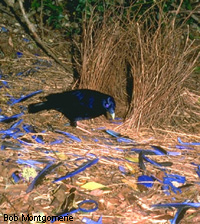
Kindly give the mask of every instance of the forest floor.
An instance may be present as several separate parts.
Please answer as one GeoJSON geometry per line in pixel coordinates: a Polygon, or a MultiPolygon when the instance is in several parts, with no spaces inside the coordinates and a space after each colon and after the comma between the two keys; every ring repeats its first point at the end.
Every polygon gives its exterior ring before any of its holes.
{"type": "MultiPolygon", "coordinates": [[[[122,129],[123,118],[118,118],[112,122],[102,117],[89,121],[82,121],[83,129],[70,127],[66,118],[54,111],[44,111],[37,114],[27,114],[27,105],[34,102],[39,102],[41,98],[50,93],[68,90],[72,88],[73,78],[72,74],[68,73],[40,50],[15,20],[10,20],[5,17],[0,24],[0,121],[0,174],[0,223],[42,223],[38,220],[45,222],[45,218],[55,216],[68,213],[73,219],[72,223],[121,223],[125,224],[136,223],[168,223],[172,220],[177,223],[177,217],[183,223],[200,223],[200,158],[199,154],[200,146],[200,135],[184,133],[165,129],[143,129],[139,131],[122,129]],[[32,97],[26,96],[39,90],[44,92],[32,97]],[[54,181],[67,174],[69,176],[60,181],[54,181]],[[39,222],[30,222],[34,216],[39,222]],[[157,204],[165,204],[161,207],[152,207],[157,204]],[[30,218],[29,222],[24,219],[28,214],[30,218]],[[180,204],[184,202],[192,204],[180,204]],[[84,200],[93,200],[88,202],[84,200]]],[[[70,57],[67,52],[69,47],[66,41],[54,31],[49,30],[45,38],[52,50],[56,50],[60,60],[71,68],[70,57]]],[[[61,220],[54,223],[71,223],[61,220]]]]}

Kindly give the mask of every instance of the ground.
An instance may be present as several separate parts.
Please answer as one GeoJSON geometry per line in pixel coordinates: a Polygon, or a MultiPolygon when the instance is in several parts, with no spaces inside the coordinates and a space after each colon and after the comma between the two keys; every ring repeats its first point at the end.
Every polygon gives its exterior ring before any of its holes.
{"type": "MultiPolygon", "coordinates": [[[[46,94],[63,91],[72,88],[73,78],[72,74],[67,72],[41,51],[25,32],[19,24],[7,19],[10,17],[3,17],[0,28],[1,32],[0,61],[1,68],[0,91],[1,126],[0,131],[1,143],[0,160],[0,190],[1,194],[0,199],[1,223],[9,223],[5,218],[9,216],[10,223],[31,223],[21,220],[23,216],[51,216],[74,211],[83,200],[93,200],[97,203],[85,203],[80,207],[88,210],[88,212],[78,211],[72,214],[74,223],[83,223],[83,218],[86,217],[100,223],[170,223],[170,219],[174,218],[177,209],[171,208],[153,208],[152,205],[183,202],[187,200],[197,207],[189,209],[180,223],[200,223],[200,217],[199,204],[200,200],[199,135],[192,135],[164,130],[144,130],[139,131],[122,128],[123,118],[119,118],[114,121],[107,120],[102,117],[89,121],[83,121],[79,126],[85,125],[82,129],[73,128],[65,124],[69,121],[56,111],[44,111],[37,114],[27,114],[27,104],[40,101],[46,94]],[[40,94],[17,102],[15,100],[40,89],[44,91],[40,94]],[[143,183],[140,179],[148,176],[152,179],[149,184],[143,183]],[[57,182],[54,180],[68,174],[69,177],[57,182]],[[19,113],[19,117],[15,119],[8,118],[19,113]],[[147,154],[147,150],[151,150],[150,155],[147,154]],[[193,142],[188,144],[183,142],[193,142]]],[[[60,59],[70,67],[70,56],[67,52],[68,45],[61,37],[55,47],[60,59]]],[[[49,31],[46,37],[51,44],[58,37],[59,33],[49,31]]]]}

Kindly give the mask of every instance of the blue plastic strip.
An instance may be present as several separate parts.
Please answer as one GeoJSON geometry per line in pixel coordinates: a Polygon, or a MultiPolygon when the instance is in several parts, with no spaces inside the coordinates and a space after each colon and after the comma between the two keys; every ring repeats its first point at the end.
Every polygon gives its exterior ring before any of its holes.
{"type": "Polygon", "coordinates": [[[176,148],[181,149],[186,149],[193,150],[195,149],[187,146],[180,145],[176,145],[176,148]]]}
{"type": "Polygon", "coordinates": [[[135,143],[135,141],[131,139],[122,137],[118,137],[120,138],[117,138],[117,142],[121,142],[130,143],[135,143]]]}
{"type": "Polygon", "coordinates": [[[62,139],[57,139],[57,140],[50,142],[50,145],[60,144],[64,142],[64,140],[62,139]]]}
{"type": "MultiPolygon", "coordinates": [[[[23,129],[28,133],[38,133],[33,129],[35,128],[31,125],[25,124],[23,124],[23,129]]],[[[39,135],[33,135],[32,138],[33,139],[37,142],[41,144],[45,144],[44,140],[43,142],[43,137],[39,135]]]]}
{"type": "Polygon", "coordinates": [[[112,136],[117,138],[118,136],[119,138],[120,134],[114,131],[107,129],[109,130],[105,130],[108,134],[112,136]]]}
{"type": "Polygon", "coordinates": [[[5,134],[0,138],[3,139],[7,137],[11,137],[15,139],[24,135],[25,134],[21,133],[19,128],[9,128],[11,129],[4,130],[0,130],[0,134],[5,134]]]}
{"type": "Polygon", "coordinates": [[[180,223],[181,219],[185,216],[184,215],[189,208],[190,207],[181,207],[183,208],[179,208],[176,213],[173,219],[169,221],[171,221],[171,224],[175,224],[180,223]]]}
{"type": "Polygon", "coordinates": [[[37,176],[36,176],[27,189],[26,192],[27,193],[31,192],[38,183],[51,171],[53,170],[50,168],[55,167],[54,161],[53,163],[52,161],[48,163],[43,170],[41,170],[37,176]]]}
{"type": "Polygon", "coordinates": [[[152,207],[159,208],[164,208],[169,207],[169,208],[171,207],[178,208],[178,210],[176,214],[175,215],[174,219],[171,220],[171,224],[175,224],[179,223],[179,222],[183,217],[186,211],[192,207],[195,208],[200,208],[200,203],[183,202],[181,203],[174,203],[158,204],[152,205],[152,207]]]}
{"type": "Polygon", "coordinates": [[[21,114],[17,114],[9,117],[5,116],[4,118],[0,119],[0,122],[8,122],[14,120],[15,120],[21,116],[25,114],[23,113],[19,113],[21,114]]]}
{"type": "Polygon", "coordinates": [[[11,175],[15,183],[19,182],[20,181],[20,177],[14,173],[11,175]]]}
{"type": "Polygon", "coordinates": [[[165,173],[166,176],[163,179],[163,184],[162,188],[165,192],[165,194],[170,195],[169,191],[170,187],[172,191],[176,194],[177,194],[177,192],[181,193],[181,189],[176,187],[173,185],[173,181],[174,181],[184,184],[186,182],[186,178],[183,176],[178,175],[174,174],[169,174],[165,173]]]}
{"type": "Polygon", "coordinates": [[[61,177],[54,180],[53,183],[69,178],[81,172],[95,164],[100,160],[97,158],[93,160],[90,160],[87,162],[83,164],[75,170],[71,172],[66,175],[61,177]]]}
{"type": "Polygon", "coordinates": [[[176,208],[187,207],[200,208],[200,203],[185,202],[181,202],[183,203],[173,203],[159,204],[152,205],[152,207],[159,207],[157,208],[162,207],[160,208],[164,207],[162,208],[167,207],[172,207],[176,208]]]}
{"type": "Polygon", "coordinates": [[[40,165],[44,163],[42,162],[41,162],[33,160],[27,160],[19,159],[15,161],[17,162],[16,163],[23,165],[28,165],[36,169],[41,169],[35,165],[40,165]]]}
{"type": "Polygon", "coordinates": [[[196,146],[200,145],[200,142],[182,142],[181,138],[179,137],[177,138],[180,144],[185,145],[196,145],[196,146]]]}
{"type": "Polygon", "coordinates": [[[119,166],[118,168],[121,172],[122,174],[127,175],[128,173],[124,167],[125,166],[119,166]]]}
{"type": "Polygon", "coordinates": [[[173,156],[178,156],[183,154],[180,152],[170,152],[169,150],[168,155],[173,156]]]}
{"type": "Polygon", "coordinates": [[[24,96],[19,97],[21,98],[11,100],[10,106],[11,106],[17,103],[22,102],[33,96],[34,96],[44,91],[40,90],[37,90],[39,91],[36,91],[24,96]]]}
{"type": "Polygon", "coordinates": [[[135,141],[129,138],[125,137],[124,138],[121,134],[114,131],[107,129],[109,130],[105,130],[106,132],[107,133],[112,136],[118,139],[116,140],[119,142],[131,143],[135,143],[135,141]]]}
{"type": "Polygon", "coordinates": [[[86,217],[83,218],[82,221],[83,222],[87,224],[102,224],[102,215],[97,222],[90,219],[86,217]]]}
{"type": "Polygon", "coordinates": [[[145,187],[150,188],[152,187],[154,183],[154,179],[150,176],[144,175],[140,176],[138,178],[138,184],[144,185],[145,187]]]}
{"type": "Polygon", "coordinates": [[[18,128],[11,128],[13,129],[0,130],[0,134],[4,134],[9,136],[12,137],[12,135],[20,131],[20,129],[18,128]]]}
{"type": "Polygon", "coordinates": [[[45,142],[43,140],[42,136],[37,135],[33,135],[32,138],[37,142],[41,144],[45,144],[45,142]]]}
{"type": "Polygon", "coordinates": [[[55,132],[63,134],[75,141],[77,142],[81,142],[81,139],[79,138],[74,135],[70,134],[70,133],[59,130],[55,130],[55,132]]]}
{"type": "Polygon", "coordinates": [[[22,144],[30,146],[34,145],[33,144],[25,141],[17,138],[17,142],[18,141],[22,144]]]}
{"type": "Polygon", "coordinates": [[[164,169],[163,166],[156,162],[152,160],[144,155],[143,154],[143,159],[152,164],[160,168],[164,169]]]}
{"type": "Polygon", "coordinates": [[[20,125],[23,121],[23,119],[21,119],[15,123],[14,124],[9,127],[11,128],[15,128],[20,125]]]}
{"type": "MultiPolygon", "coordinates": [[[[78,209],[73,210],[69,212],[60,214],[59,217],[69,216],[70,215],[78,212],[82,212],[86,213],[87,211],[87,213],[96,211],[98,208],[98,203],[96,201],[92,200],[86,200],[82,201],[82,202],[78,204],[78,209]],[[80,207],[84,204],[92,204],[90,203],[95,204],[95,207],[91,209],[86,209],[80,207]]],[[[55,218],[55,219],[50,222],[53,223],[59,219],[57,218],[55,218]]]]}

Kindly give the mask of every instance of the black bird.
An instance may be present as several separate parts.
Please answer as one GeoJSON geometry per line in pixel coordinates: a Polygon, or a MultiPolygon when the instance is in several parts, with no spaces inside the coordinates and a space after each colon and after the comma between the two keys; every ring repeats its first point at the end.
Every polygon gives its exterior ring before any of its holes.
{"type": "Polygon", "coordinates": [[[97,117],[101,115],[107,115],[107,111],[111,116],[113,120],[115,117],[115,102],[113,97],[109,95],[97,91],[86,89],[81,89],[77,90],[67,91],[66,92],[51,94],[45,97],[47,101],[28,105],[28,113],[36,113],[43,110],[49,110],[53,109],[58,111],[65,115],[70,121],[70,124],[75,127],[77,126],[77,121],[81,120],[85,120],[97,117]]]}

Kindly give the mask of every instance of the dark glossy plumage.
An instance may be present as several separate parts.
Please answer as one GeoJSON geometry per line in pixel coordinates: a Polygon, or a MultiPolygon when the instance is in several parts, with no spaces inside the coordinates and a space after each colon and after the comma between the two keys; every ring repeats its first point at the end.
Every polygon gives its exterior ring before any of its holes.
{"type": "Polygon", "coordinates": [[[112,96],[96,91],[85,89],[80,89],[78,90],[74,90],[60,93],[52,94],[46,96],[46,101],[28,105],[28,113],[36,113],[43,110],[49,110],[53,109],[58,111],[65,115],[69,119],[72,126],[76,126],[76,122],[80,120],[90,119],[97,117],[101,115],[106,115],[108,111],[111,115],[114,120],[115,112],[115,102],[112,96]]]}

